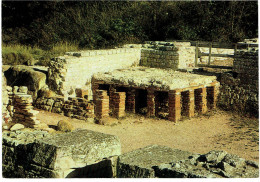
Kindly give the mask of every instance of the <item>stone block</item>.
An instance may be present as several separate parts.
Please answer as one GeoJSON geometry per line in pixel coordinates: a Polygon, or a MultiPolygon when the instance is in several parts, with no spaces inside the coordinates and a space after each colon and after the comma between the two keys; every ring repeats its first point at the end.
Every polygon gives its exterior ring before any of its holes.
{"type": "Polygon", "coordinates": [[[175,149],[170,148],[165,146],[152,145],[144,148],[138,149],[125,154],[124,154],[120,156],[119,155],[117,176],[120,178],[152,178],[156,177],[154,169],[155,166],[159,166],[160,164],[169,163],[176,161],[177,161],[188,158],[188,156],[192,155],[192,153],[175,149]]]}
{"type": "MultiPolygon", "coordinates": [[[[183,160],[177,161],[172,163],[164,164],[155,167],[155,173],[157,177],[162,178],[255,178],[259,176],[259,167],[256,165],[251,166],[247,163],[246,163],[244,159],[240,158],[236,155],[228,154],[224,151],[210,151],[209,153],[200,155],[201,154],[195,154],[183,160]],[[237,166],[235,166],[234,163],[240,164],[237,166]]],[[[253,163],[252,161],[249,163],[253,163]]]]}
{"type": "Polygon", "coordinates": [[[104,158],[107,157],[121,154],[121,146],[118,137],[88,130],[75,130],[72,132],[55,135],[50,138],[45,138],[38,140],[33,149],[34,153],[32,160],[35,164],[51,169],[66,169],[77,168],[96,163],[96,161],[100,161],[104,158]]]}
{"type": "Polygon", "coordinates": [[[86,95],[87,97],[89,93],[87,92],[89,91],[84,89],[78,88],[75,89],[76,97],[85,98],[86,95]]]}

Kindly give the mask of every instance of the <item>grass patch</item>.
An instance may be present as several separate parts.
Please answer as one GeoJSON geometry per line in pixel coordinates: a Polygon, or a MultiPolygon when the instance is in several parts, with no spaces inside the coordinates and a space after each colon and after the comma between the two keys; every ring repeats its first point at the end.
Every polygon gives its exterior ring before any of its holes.
{"type": "Polygon", "coordinates": [[[61,56],[65,54],[65,52],[72,51],[77,51],[79,50],[78,45],[77,45],[73,43],[62,42],[55,45],[49,50],[45,50],[41,49],[38,47],[31,47],[23,45],[18,44],[6,45],[2,44],[2,61],[3,65],[20,65],[27,64],[30,62],[29,64],[36,65],[48,66],[50,59],[57,56],[61,56]]]}

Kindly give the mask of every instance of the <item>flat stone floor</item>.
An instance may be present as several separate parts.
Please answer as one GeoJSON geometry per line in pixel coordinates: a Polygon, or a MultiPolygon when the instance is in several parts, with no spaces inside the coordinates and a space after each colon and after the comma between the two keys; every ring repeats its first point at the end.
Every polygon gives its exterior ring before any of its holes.
{"type": "Polygon", "coordinates": [[[93,76],[96,80],[101,80],[105,82],[105,84],[114,84],[130,86],[139,87],[149,87],[151,86],[159,88],[163,90],[174,90],[179,88],[181,89],[190,87],[195,86],[206,85],[216,81],[216,76],[208,76],[188,73],[175,71],[171,70],[167,70],[155,68],[151,68],[137,67],[138,68],[123,69],[119,69],[112,72],[98,73],[93,76]]]}

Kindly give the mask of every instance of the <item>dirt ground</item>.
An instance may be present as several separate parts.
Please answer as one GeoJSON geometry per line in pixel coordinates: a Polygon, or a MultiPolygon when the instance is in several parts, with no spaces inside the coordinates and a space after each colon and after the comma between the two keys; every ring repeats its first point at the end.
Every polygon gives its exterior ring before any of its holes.
{"type": "Polygon", "coordinates": [[[148,145],[156,144],[193,152],[202,154],[212,150],[224,150],[228,152],[250,160],[259,161],[259,126],[257,118],[249,118],[243,117],[227,112],[219,110],[212,111],[205,115],[199,116],[189,119],[190,118],[183,119],[176,123],[166,120],[154,118],[145,118],[144,116],[136,115],[131,115],[119,120],[112,118],[109,119],[108,123],[114,123],[109,125],[100,125],[92,123],[88,123],[82,120],[72,119],[61,115],[40,110],[40,112],[37,116],[41,121],[51,125],[56,125],[59,120],[69,120],[75,128],[82,128],[118,136],[121,142],[122,153],[126,153],[135,149],[144,147],[148,145]]]}

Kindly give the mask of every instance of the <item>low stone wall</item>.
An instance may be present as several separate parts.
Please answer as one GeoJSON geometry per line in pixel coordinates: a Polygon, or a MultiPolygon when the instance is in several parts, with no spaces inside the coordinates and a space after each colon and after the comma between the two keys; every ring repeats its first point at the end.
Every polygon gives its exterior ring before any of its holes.
{"type": "Polygon", "coordinates": [[[236,77],[240,79],[240,85],[245,88],[251,90],[255,92],[256,90],[258,93],[258,49],[256,50],[241,50],[236,53],[236,56],[234,61],[233,72],[238,73],[238,77],[236,77]]]}
{"type": "Polygon", "coordinates": [[[113,156],[117,156],[121,154],[121,146],[118,137],[88,130],[77,130],[68,133],[54,134],[52,135],[44,131],[35,131],[33,132],[29,131],[3,132],[3,138],[2,143],[3,151],[3,162],[2,164],[3,176],[9,178],[56,178],[75,177],[111,177],[115,176],[115,165],[113,156]],[[95,173],[91,176],[91,170],[95,173]]]}
{"type": "Polygon", "coordinates": [[[192,45],[188,42],[151,42],[151,47],[150,45],[148,49],[142,49],[141,52],[141,56],[140,65],[143,66],[151,67],[156,68],[168,68],[176,70],[179,69],[191,67],[194,67],[195,53],[195,48],[191,46],[192,45]]]}
{"type": "Polygon", "coordinates": [[[74,97],[75,98],[70,97],[65,102],[64,97],[59,96],[61,97],[42,97],[38,98],[34,104],[35,107],[39,109],[45,110],[50,112],[57,113],[73,118],[84,120],[91,122],[94,122],[94,107],[93,102],[88,100],[84,98],[74,97]]]}
{"type": "Polygon", "coordinates": [[[99,50],[69,53],[63,57],[56,58],[51,61],[50,67],[48,71],[48,82],[49,88],[55,91],[56,93],[64,95],[75,95],[75,89],[78,88],[89,90],[90,100],[92,96],[91,91],[91,78],[94,73],[101,72],[105,72],[112,71],[118,69],[130,67],[139,63],[140,59],[140,48],[118,48],[120,49],[99,50]]]}
{"type": "Polygon", "coordinates": [[[258,98],[258,50],[254,51],[252,50],[245,51],[247,50],[242,50],[237,52],[236,57],[234,63],[233,73],[225,73],[221,75],[221,79],[220,81],[221,85],[220,90],[219,101],[218,105],[223,108],[229,110],[237,111],[241,113],[250,113],[251,115],[258,116],[259,107],[258,98]]]}

